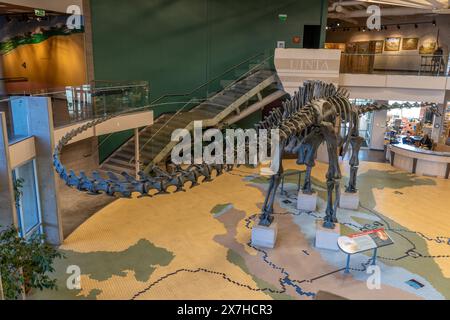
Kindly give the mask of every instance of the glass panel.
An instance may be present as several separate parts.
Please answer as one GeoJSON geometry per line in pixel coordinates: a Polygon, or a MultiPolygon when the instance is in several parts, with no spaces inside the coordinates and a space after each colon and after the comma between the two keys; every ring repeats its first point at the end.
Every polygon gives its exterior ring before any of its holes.
{"type": "Polygon", "coordinates": [[[29,235],[29,233],[37,228],[41,223],[41,218],[39,204],[38,193],[35,176],[35,168],[34,161],[31,161],[15,169],[13,174],[14,182],[14,187],[16,192],[16,196],[17,204],[16,202],[18,216],[20,225],[19,226],[21,235],[25,237],[29,235]]]}
{"type": "Polygon", "coordinates": [[[449,75],[449,68],[448,63],[449,59],[449,55],[433,54],[410,54],[386,52],[382,54],[348,53],[342,53],[341,58],[341,73],[366,74],[396,74],[444,77],[449,75]]]}

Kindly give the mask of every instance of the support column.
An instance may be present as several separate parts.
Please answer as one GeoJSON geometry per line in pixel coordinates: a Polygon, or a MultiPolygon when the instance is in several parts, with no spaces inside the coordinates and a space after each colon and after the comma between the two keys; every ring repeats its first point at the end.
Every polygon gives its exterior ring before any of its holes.
{"type": "Polygon", "coordinates": [[[434,143],[439,143],[441,136],[442,129],[445,117],[445,114],[446,104],[444,105],[439,105],[438,108],[442,115],[443,116],[440,116],[434,115],[433,122],[433,126],[431,135],[431,139],[432,139],[434,143]]]}
{"type": "Polygon", "coordinates": [[[140,172],[140,145],[139,132],[139,128],[135,128],[134,130],[135,148],[135,161],[136,179],[139,180],[140,178],[138,173],[140,172]]]}
{"type": "Polygon", "coordinates": [[[14,192],[12,174],[12,170],[10,166],[9,147],[6,123],[6,118],[4,113],[0,111],[0,226],[1,230],[13,225],[18,226],[14,196],[14,192]]]}
{"type": "MultiPolygon", "coordinates": [[[[6,93],[6,82],[4,80],[0,80],[0,96],[4,96],[6,93]]],[[[5,78],[4,71],[3,60],[2,56],[0,56],[0,79],[5,78]]]]}
{"type": "MultiPolygon", "coordinates": [[[[372,124],[369,129],[371,137],[370,140],[370,144],[369,148],[375,150],[384,150],[384,143],[386,128],[386,123],[388,110],[382,110],[374,112],[373,117],[372,124]]],[[[383,104],[388,104],[388,101],[377,101],[378,103],[383,104]]]]}
{"type": "Polygon", "coordinates": [[[90,0],[82,0],[82,11],[84,23],[84,40],[85,52],[86,68],[86,72],[87,82],[89,83],[94,80],[95,80],[94,69],[93,47],[92,34],[92,20],[91,13],[90,0]]]}
{"type": "Polygon", "coordinates": [[[53,166],[54,134],[52,107],[51,99],[44,97],[17,97],[12,99],[11,108],[13,116],[14,129],[17,135],[34,136],[36,147],[36,166],[37,170],[36,174],[38,183],[41,208],[43,225],[44,232],[49,243],[53,245],[62,245],[63,239],[62,224],[59,209],[59,192],[56,173],[53,166]]]}
{"type": "Polygon", "coordinates": [[[0,275],[0,300],[4,300],[4,296],[3,291],[1,277],[1,272],[0,275]]]}

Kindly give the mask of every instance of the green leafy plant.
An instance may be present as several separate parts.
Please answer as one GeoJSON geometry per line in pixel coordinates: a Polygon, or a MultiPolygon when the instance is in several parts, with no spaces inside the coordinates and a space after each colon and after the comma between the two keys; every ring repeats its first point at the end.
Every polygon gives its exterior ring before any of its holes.
{"type": "Polygon", "coordinates": [[[16,208],[19,208],[20,206],[20,201],[23,195],[23,191],[22,191],[25,180],[21,178],[14,180],[13,189],[14,187],[14,195],[16,208]]]}
{"type": "Polygon", "coordinates": [[[44,242],[44,236],[36,234],[29,239],[24,239],[19,236],[18,231],[15,227],[10,227],[0,232],[0,271],[3,288],[3,292],[6,299],[11,300],[19,299],[23,293],[27,293],[32,289],[37,289],[41,290],[48,289],[57,289],[56,280],[51,278],[49,274],[55,271],[53,265],[55,259],[64,257],[58,250],[44,242]]]}

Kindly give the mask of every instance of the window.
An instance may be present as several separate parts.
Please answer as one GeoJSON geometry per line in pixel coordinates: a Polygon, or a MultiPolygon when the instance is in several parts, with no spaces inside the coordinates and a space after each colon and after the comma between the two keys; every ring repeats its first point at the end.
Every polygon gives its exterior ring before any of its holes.
{"type": "Polygon", "coordinates": [[[16,198],[16,207],[17,211],[20,235],[26,239],[37,232],[40,234],[42,225],[41,213],[38,186],[37,188],[35,160],[33,160],[13,170],[13,180],[16,198]]]}

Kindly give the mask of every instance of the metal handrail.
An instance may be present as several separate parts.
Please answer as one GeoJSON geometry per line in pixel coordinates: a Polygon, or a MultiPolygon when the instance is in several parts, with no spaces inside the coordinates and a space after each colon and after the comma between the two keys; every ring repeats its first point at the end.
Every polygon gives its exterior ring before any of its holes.
{"type": "Polygon", "coordinates": [[[172,97],[183,97],[188,96],[201,89],[202,88],[219,79],[228,73],[254,59],[265,54],[266,53],[259,53],[234,66],[228,69],[221,74],[212,79],[211,79],[199,86],[195,88],[189,92],[182,94],[166,94],[162,96],[151,102],[151,106],[152,105],[156,103],[165,98],[172,97]]]}
{"type": "MultiPolygon", "coordinates": [[[[259,63],[254,67],[253,67],[245,73],[229,84],[225,87],[222,89],[225,90],[233,86],[242,79],[253,73],[254,70],[258,69],[261,65],[265,64],[268,60],[274,57],[274,55],[271,55],[263,60],[263,61],[259,63]]],[[[169,119],[166,122],[148,141],[140,148],[139,152],[142,152],[144,149],[153,139],[159,132],[165,128],[166,128],[170,121],[184,110],[188,105],[192,104],[192,102],[190,101],[187,103],[181,108],[169,119]]],[[[214,81],[220,78],[222,76],[220,76],[213,79],[210,81],[214,81]]],[[[131,163],[135,160],[135,157],[134,157],[128,162],[131,163]]],[[[233,70],[232,68],[230,71],[223,73],[226,74],[233,70]]],[[[200,99],[200,101],[202,100],[206,101],[208,99],[200,99]]],[[[238,67],[237,65],[234,69],[237,68],[238,67]]]]}
{"type": "Polygon", "coordinates": [[[347,53],[343,52],[342,55],[351,56],[373,56],[392,57],[408,57],[412,56],[417,57],[447,57],[450,55],[446,55],[424,54],[407,54],[391,53],[387,54],[383,53],[347,53]]]}
{"type": "MultiPolygon", "coordinates": [[[[171,93],[163,95],[151,102],[149,106],[144,107],[132,110],[135,111],[140,109],[144,109],[151,108],[157,105],[158,102],[166,98],[180,97],[184,97],[192,95],[192,94],[224,76],[225,75],[241,66],[258,57],[266,55],[262,52],[255,55],[251,57],[228,69],[219,75],[212,79],[211,79],[188,92],[180,94],[175,94],[171,93]]],[[[111,133],[97,146],[100,147],[115,134],[111,133]]],[[[175,116],[178,114],[188,105],[193,102],[189,102],[180,109],[176,111],[175,116]]],[[[272,54],[269,58],[264,59],[264,63],[273,56],[272,54]]],[[[167,122],[163,125],[163,129],[167,124],[167,122]]],[[[131,163],[135,158],[134,156],[130,162],[131,163]]],[[[149,139],[150,142],[154,136],[149,139]]],[[[169,122],[173,117],[168,120],[169,122]]]]}

